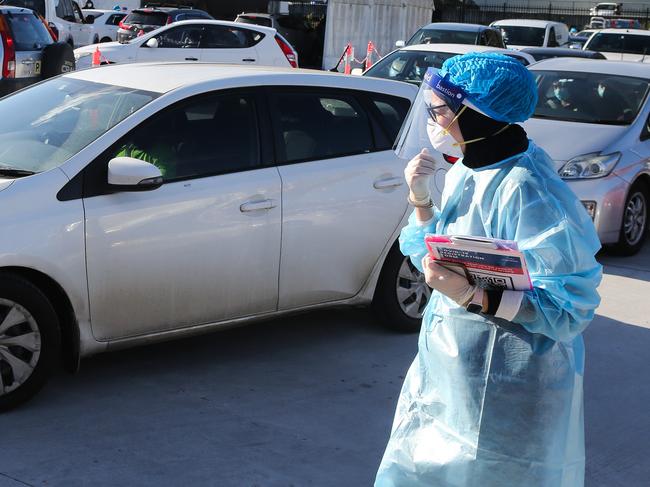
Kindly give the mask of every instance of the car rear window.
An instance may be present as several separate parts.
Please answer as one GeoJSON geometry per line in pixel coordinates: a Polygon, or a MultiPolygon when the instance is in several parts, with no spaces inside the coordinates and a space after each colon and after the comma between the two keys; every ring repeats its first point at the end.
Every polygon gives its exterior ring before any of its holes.
{"type": "Polygon", "coordinates": [[[38,12],[41,16],[45,17],[45,0],[6,0],[0,3],[4,6],[13,6],[27,8],[38,12]]]}
{"type": "Polygon", "coordinates": [[[473,31],[460,31],[436,29],[421,29],[409,40],[408,45],[421,44],[447,43],[460,44],[476,44],[477,36],[477,32],[473,31]]]}
{"type": "Polygon", "coordinates": [[[271,19],[266,17],[252,16],[243,16],[241,15],[237,17],[236,21],[240,23],[259,25],[268,27],[272,27],[272,23],[271,19]]]}
{"type": "Polygon", "coordinates": [[[14,46],[17,51],[28,51],[39,50],[53,42],[52,38],[44,24],[32,13],[27,13],[11,14],[4,15],[12,32],[14,46]]]}
{"type": "Polygon", "coordinates": [[[540,47],[544,45],[546,30],[540,27],[516,26],[500,25],[499,28],[501,29],[506,45],[517,45],[536,46],[540,47]]]}
{"type": "Polygon", "coordinates": [[[130,24],[153,25],[162,26],[167,23],[168,15],[163,12],[134,12],[129,14],[124,21],[125,24],[130,24]]]}

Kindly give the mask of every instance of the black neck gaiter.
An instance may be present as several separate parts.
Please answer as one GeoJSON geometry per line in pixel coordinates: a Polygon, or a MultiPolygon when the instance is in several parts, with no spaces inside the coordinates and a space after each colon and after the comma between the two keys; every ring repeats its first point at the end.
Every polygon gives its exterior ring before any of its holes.
{"type": "Polygon", "coordinates": [[[528,136],[520,125],[512,125],[501,132],[495,134],[508,125],[506,123],[497,121],[467,107],[457,120],[461,132],[465,141],[470,141],[477,138],[486,137],[485,139],[465,145],[465,152],[462,161],[463,165],[473,169],[491,165],[528,150],[528,136]]]}

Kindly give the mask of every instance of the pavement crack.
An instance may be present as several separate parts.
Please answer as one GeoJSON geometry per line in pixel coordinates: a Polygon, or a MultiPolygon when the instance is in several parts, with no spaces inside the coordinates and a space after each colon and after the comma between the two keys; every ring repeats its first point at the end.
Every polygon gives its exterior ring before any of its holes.
{"type": "Polygon", "coordinates": [[[9,475],[4,473],[0,472],[0,477],[4,477],[9,479],[13,481],[28,487],[37,487],[33,485],[20,480],[9,475]]]}

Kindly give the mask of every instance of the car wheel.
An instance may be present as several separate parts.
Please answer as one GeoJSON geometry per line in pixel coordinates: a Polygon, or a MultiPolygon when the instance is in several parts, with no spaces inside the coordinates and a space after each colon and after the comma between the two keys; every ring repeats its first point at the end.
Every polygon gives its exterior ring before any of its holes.
{"type": "Polygon", "coordinates": [[[36,394],[47,381],[59,354],[60,340],[58,319],[49,301],[41,291],[23,278],[10,274],[1,273],[0,278],[0,411],[5,411],[21,404],[36,394]]]}
{"type": "Polygon", "coordinates": [[[388,327],[401,332],[415,332],[420,329],[422,314],[431,294],[431,290],[424,280],[424,276],[411,262],[409,257],[405,257],[400,251],[398,245],[394,245],[388,255],[381,273],[373,301],[373,307],[377,315],[388,327]]]}
{"type": "Polygon", "coordinates": [[[99,42],[101,43],[112,42],[114,41],[109,37],[103,37],[99,42]]]}
{"type": "Polygon", "coordinates": [[[619,240],[613,248],[614,253],[623,256],[630,256],[635,254],[643,247],[648,231],[648,220],[650,196],[650,192],[647,185],[642,181],[638,181],[632,185],[626,199],[623,214],[622,223],[619,240]]]}

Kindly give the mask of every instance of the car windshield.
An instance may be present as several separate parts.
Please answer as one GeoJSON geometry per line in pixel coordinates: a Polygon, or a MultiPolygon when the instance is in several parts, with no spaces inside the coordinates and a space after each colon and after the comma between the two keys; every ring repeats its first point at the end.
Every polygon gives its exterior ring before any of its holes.
{"type": "Polygon", "coordinates": [[[96,83],[65,77],[59,77],[0,99],[0,168],[39,172],[57,167],[120,122],[156,98],[157,94],[133,89],[96,83]]]}
{"type": "Polygon", "coordinates": [[[535,71],[539,98],[534,114],[534,118],[541,118],[599,124],[628,125],[634,121],[646,99],[650,82],[646,79],[609,74],[576,72],[535,71]]]}
{"type": "Polygon", "coordinates": [[[419,84],[422,80],[425,73],[429,67],[440,68],[445,60],[458,54],[453,53],[414,51],[396,51],[382,59],[366,71],[365,75],[368,76],[411,82],[419,84]]]}
{"type": "Polygon", "coordinates": [[[4,6],[13,6],[27,8],[35,11],[44,17],[46,16],[45,9],[45,0],[7,0],[0,2],[4,6]]]}
{"type": "Polygon", "coordinates": [[[632,54],[650,54],[650,35],[638,35],[626,33],[598,33],[593,36],[584,48],[597,51],[632,54]]]}
{"type": "Polygon", "coordinates": [[[509,26],[505,25],[499,27],[502,32],[506,45],[515,45],[536,46],[540,47],[544,45],[545,33],[545,29],[539,27],[517,26],[509,26]]]}
{"type": "Polygon", "coordinates": [[[477,36],[477,31],[460,31],[432,28],[434,29],[420,29],[409,41],[407,45],[442,43],[467,44],[476,44],[477,36]]]}
{"type": "Polygon", "coordinates": [[[6,14],[5,18],[8,22],[13,35],[14,47],[16,51],[26,51],[39,50],[53,42],[52,38],[44,24],[31,12],[28,13],[6,14]]]}
{"type": "Polygon", "coordinates": [[[134,24],[141,25],[149,25],[162,26],[167,23],[168,15],[162,12],[133,12],[126,17],[122,23],[132,25],[134,24]]]}

